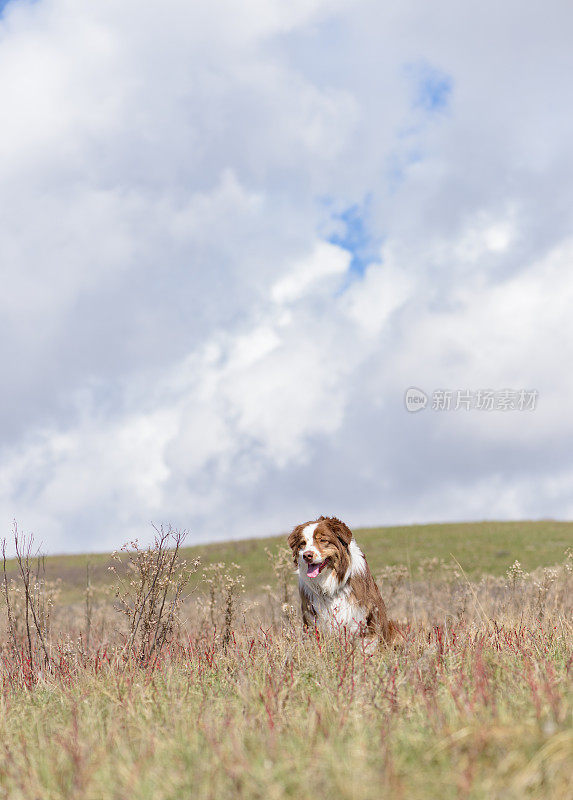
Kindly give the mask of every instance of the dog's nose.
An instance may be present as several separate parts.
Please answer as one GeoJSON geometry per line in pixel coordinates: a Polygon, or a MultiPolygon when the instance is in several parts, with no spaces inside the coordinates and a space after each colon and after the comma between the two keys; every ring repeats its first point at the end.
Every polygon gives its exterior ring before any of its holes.
{"type": "Polygon", "coordinates": [[[303,554],[303,559],[308,563],[312,563],[314,557],[312,551],[306,550],[303,554]]]}

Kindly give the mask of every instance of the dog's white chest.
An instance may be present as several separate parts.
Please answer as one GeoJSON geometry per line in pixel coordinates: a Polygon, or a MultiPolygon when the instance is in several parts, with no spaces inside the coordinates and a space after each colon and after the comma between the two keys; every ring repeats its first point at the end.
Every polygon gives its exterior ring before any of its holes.
{"type": "Polygon", "coordinates": [[[345,632],[351,634],[356,633],[365,622],[365,611],[355,603],[351,602],[348,589],[344,588],[340,592],[333,596],[324,595],[314,592],[308,595],[316,614],[317,627],[324,632],[330,633],[345,632]]]}

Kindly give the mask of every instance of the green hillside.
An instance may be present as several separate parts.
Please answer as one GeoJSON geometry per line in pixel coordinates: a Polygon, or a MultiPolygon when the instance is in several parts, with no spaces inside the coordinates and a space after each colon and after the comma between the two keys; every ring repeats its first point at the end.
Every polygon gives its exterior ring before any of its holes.
{"type": "MultiPolygon", "coordinates": [[[[573,546],[573,522],[540,521],[457,523],[383,527],[355,529],[355,537],[362,548],[374,573],[389,565],[402,564],[409,566],[414,577],[421,561],[436,557],[447,561],[455,557],[469,577],[478,578],[484,573],[500,575],[517,559],[527,571],[561,561],[565,548],[573,546]]],[[[183,551],[188,559],[200,558],[202,565],[218,562],[237,562],[245,576],[246,590],[254,591],[271,581],[270,566],[266,551],[286,545],[286,535],[187,547],[183,551]]],[[[107,568],[111,562],[109,554],[49,556],[45,560],[47,579],[61,578],[62,582],[62,600],[72,601],[80,598],[86,583],[86,563],[90,564],[91,581],[94,586],[102,588],[111,583],[111,574],[107,568]]],[[[8,562],[9,572],[15,569],[14,562],[8,562]]],[[[199,572],[194,580],[199,581],[199,572]]]]}

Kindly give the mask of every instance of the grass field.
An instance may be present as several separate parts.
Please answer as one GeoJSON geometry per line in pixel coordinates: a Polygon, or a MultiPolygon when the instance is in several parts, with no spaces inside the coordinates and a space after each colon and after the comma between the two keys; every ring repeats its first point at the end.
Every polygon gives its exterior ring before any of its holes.
{"type": "Polygon", "coordinates": [[[85,555],[46,559],[46,575],[31,586],[30,613],[38,614],[39,628],[25,622],[25,595],[12,564],[7,578],[11,612],[0,650],[0,797],[15,800],[111,799],[148,800],[335,797],[352,800],[394,799],[567,800],[572,798],[573,742],[571,707],[573,659],[573,559],[564,552],[572,543],[573,526],[564,522],[438,525],[372,529],[355,532],[379,581],[392,617],[400,621],[403,633],[397,648],[365,653],[361,640],[348,638],[343,630],[331,638],[301,633],[292,567],[274,539],[184,549],[187,559],[201,557],[202,565],[191,577],[192,594],[180,607],[181,624],[169,627],[169,635],[151,659],[142,657],[144,642],[153,639],[153,624],[128,648],[129,624],[145,608],[135,600],[124,615],[115,613],[103,588],[120,579],[140,599],[153,587],[152,554],[133,562],[138,569],[114,574],[107,569],[108,556],[90,557],[93,580],[101,589],[85,601],[85,555]],[[62,577],[60,597],[53,595],[52,579],[62,577]],[[141,592],[136,577],[145,573],[147,582],[141,592]],[[244,589],[233,560],[246,578],[244,589]]]}

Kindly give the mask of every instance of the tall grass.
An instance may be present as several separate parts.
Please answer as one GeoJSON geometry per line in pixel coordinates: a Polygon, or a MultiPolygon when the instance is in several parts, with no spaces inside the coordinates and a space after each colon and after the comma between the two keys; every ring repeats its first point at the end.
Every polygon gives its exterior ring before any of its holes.
{"type": "Polygon", "coordinates": [[[404,635],[397,648],[368,652],[342,629],[331,637],[302,633],[297,608],[295,580],[287,584],[278,558],[274,584],[255,596],[243,597],[239,569],[222,564],[207,571],[202,591],[181,604],[153,658],[125,658],[132,616],[115,613],[109,601],[93,611],[89,647],[81,629],[86,623],[82,608],[54,608],[44,656],[39,642],[28,665],[26,639],[18,639],[16,648],[7,637],[0,651],[0,797],[13,799],[106,798],[299,798],[336,797],[363,800],[378,798],[570,798],[573,743],[571,723],[572,621],[573,564],[569,554],[563,563],[528,574],[515,563],[504,576],[469,582],[457,564],[439,560],[425,565],[413,575],[405,566],[383,571],[378,577],[392,617],[399,619],[404,635]]]}

